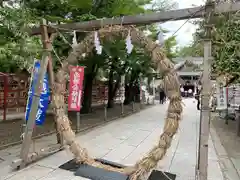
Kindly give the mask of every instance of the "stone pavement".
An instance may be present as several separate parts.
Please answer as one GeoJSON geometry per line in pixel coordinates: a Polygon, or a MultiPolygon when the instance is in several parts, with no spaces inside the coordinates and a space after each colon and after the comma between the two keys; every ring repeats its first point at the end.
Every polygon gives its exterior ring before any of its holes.
{"type": "MultiPolygon", "coordinates": [[[[82,145],[88,148],[89,151],[93,156],[106,159],[127,165],[132,165],[139,159],[147,153],[150,148],[156,143],[163,128],[165,113],[167,108],[167,104],[163,105],[157,105],[133,115],[110,123],[78,137],[77,138],[82,145]]],[[[198,134],[199,124],[199,111],[196,110],[196,106],[193,99],[184,99],[184,111],[182,120],[178,134],[175,136],[171,147],[168,151],[167,155],[159,164],[157,168],[177,174],[177,180],[195,180],[195,169],[197,153],[198,134]]],[[[85,178],[75,177],[72,172],[59,169],[58,166],[73,158],[69,150],[66,150],[39,161],[32,165],[18,172],[11,172],[9,166],[0,163],[0,180],[66,180],[83,180],[85,178]]],[[[209,139],[209,180],[223,180],[223,176],[220,168],[219,163],[211,137],[209,139]]]]}
{"type": "Polygon", "coordinates": [[[212,123],[211,131],[211,135],[213,135],[213,141],[215,142],[218,156],[221,163],[220,164],[223,168],[223,172],[224,176],[228,177],[228,179],[240,179],[240,137],[236,135],[236,121],[234,121],[230,120],[228,125],[226,125],[224,119],[220,119],[217,114],[213,114],[212,116],[211,125],[212,123]],[[218,144],[222,145],[222,147],[220,146],[219,148],[218,144]]]}

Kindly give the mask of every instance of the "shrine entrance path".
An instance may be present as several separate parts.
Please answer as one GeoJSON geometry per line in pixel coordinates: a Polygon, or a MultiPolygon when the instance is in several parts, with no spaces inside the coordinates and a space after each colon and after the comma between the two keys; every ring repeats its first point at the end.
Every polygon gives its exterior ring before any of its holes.
{"type": "MultiPolygon", "coordinates": [[[[78,137],[78,141],[84,146],[88,148],[89,152],[94,156],[121,163],[127,165],[132,165],[145,154],[157,143],[159,136],[163,128],[165,115],[168,104],[160,105],[156,103],[157,105],[133,115],[117,120],[78,137]]],[[[197,150],[199,122],[199,116],[200,112],[196,110],[196,102],[192,99],[184,99],[184,110],[179,132],[177,134],[174,138],[173,143],[166,156],[159,164],[157,168],[166,171],[177,174],[177,180],[195,180],[195,170],[197,154],[197,150]]],[[[0,167],[1,180],[51,180],[57,179],[74,180],[83,179],[85,178],[75,177],[72,172],[59,169],[58,167],[73,158],[69,150],[65,150],[42,160],[18,172],[10,172],[8,166],[0,167]]],[[[223,180],[223,174],[220,167],[218,157],[211,136],[209,137],[209,180],[223,180]]]]}

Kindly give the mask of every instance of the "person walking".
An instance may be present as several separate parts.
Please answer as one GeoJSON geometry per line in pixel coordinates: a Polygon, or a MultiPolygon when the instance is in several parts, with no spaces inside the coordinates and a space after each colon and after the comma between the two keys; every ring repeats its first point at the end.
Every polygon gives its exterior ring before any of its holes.
{"type": "Polygon", "coordinates": [[[165,95],[163,88],[160,88],[159,91],[160,100],[160,104],[163,104],[164,103],[165,95]]]}
{"type": "Polygon", "coordinates": [[[201,88],[200,85],[197,89],[197,90],[195,97],[196,101],[197,99],[197,110],[200,110],[200,96],[201,92],[201,88]]]}
{"type": "Polygon", "coordinates": [[[181,96],[184,97],[184,89],[182,85],[180,87],[181,96]]]}
{"type": "Polygon", "coordinates": [[[191,88],[188,90],[188,97],[193,97],[192,91],[193,92],[191,88]]]}

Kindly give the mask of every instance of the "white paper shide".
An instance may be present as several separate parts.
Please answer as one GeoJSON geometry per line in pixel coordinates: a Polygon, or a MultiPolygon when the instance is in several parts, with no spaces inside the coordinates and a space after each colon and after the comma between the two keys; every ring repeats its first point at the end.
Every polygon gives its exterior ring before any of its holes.
{"type": "Polygon", "coordinates": [[[95,30],[94,37],[94,44],[98,55],[99,53],[99,56],[102,52],[102,46],[100,45],[100,41],[98,36],[98,32],[96,31],[95,30]]]}
{"type": "Polygon", "coordinates": [[[128,35],[126,39],[126,45],[127,53],[130,54],[131,54],[131,53],[133,49],[133,45],[131,41],[131,35],[130,31],[128,31],[128,35]]]}
{"type": "Polygon", "coordinates": [[[72,46],[74,49],[77,45],[78,44],[77,41],[76,31],[73,31],[72,45],[72,46]]]}

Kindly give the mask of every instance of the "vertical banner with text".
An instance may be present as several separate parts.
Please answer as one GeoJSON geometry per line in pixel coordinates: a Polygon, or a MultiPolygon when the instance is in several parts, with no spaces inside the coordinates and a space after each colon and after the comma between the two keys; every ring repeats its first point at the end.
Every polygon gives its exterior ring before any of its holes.
{"type": "Polygon", "coordinates": [[[68,110],[71,111],[80,111],[81,107],[81,100],[83,87],[84,73],[84,67],[80,66],[71,66],[70,69],[70,77],[69,88],[68,105],[68,110]]]}
{"type": "Polygon", "coordinates": [[[216,92],[217,98],[217,108],[215,109],[220,110],[226,110],[227,108],[228,103],[227,96],[227,88],[222,86],[223,85],[219,85],[217,88],[217,94],[216,92]]]}
{"type": "MultiPolygon", "coordinates": [[[[43,83],[42,86],[42,92],[41,92],[39,104],[37,113],[36,118],[36,125],[43,125],[44,122],[46,117],[46,113],[49,105],[49,101],[50,93],[49,87],[48,74],[46,73],[44,77],[43,83]]],[[[39,74],[40,66],[40,61],[36,61],[34,65],[33,73],[33,77],[31,77],[31,84],[29,88],[27,105],[26,107],[25,118],[27,122],[28,120],[31,109],[33,96],[35,95],[34,89],[36,82],[37,84],[37,79],[39,74]]]]}

